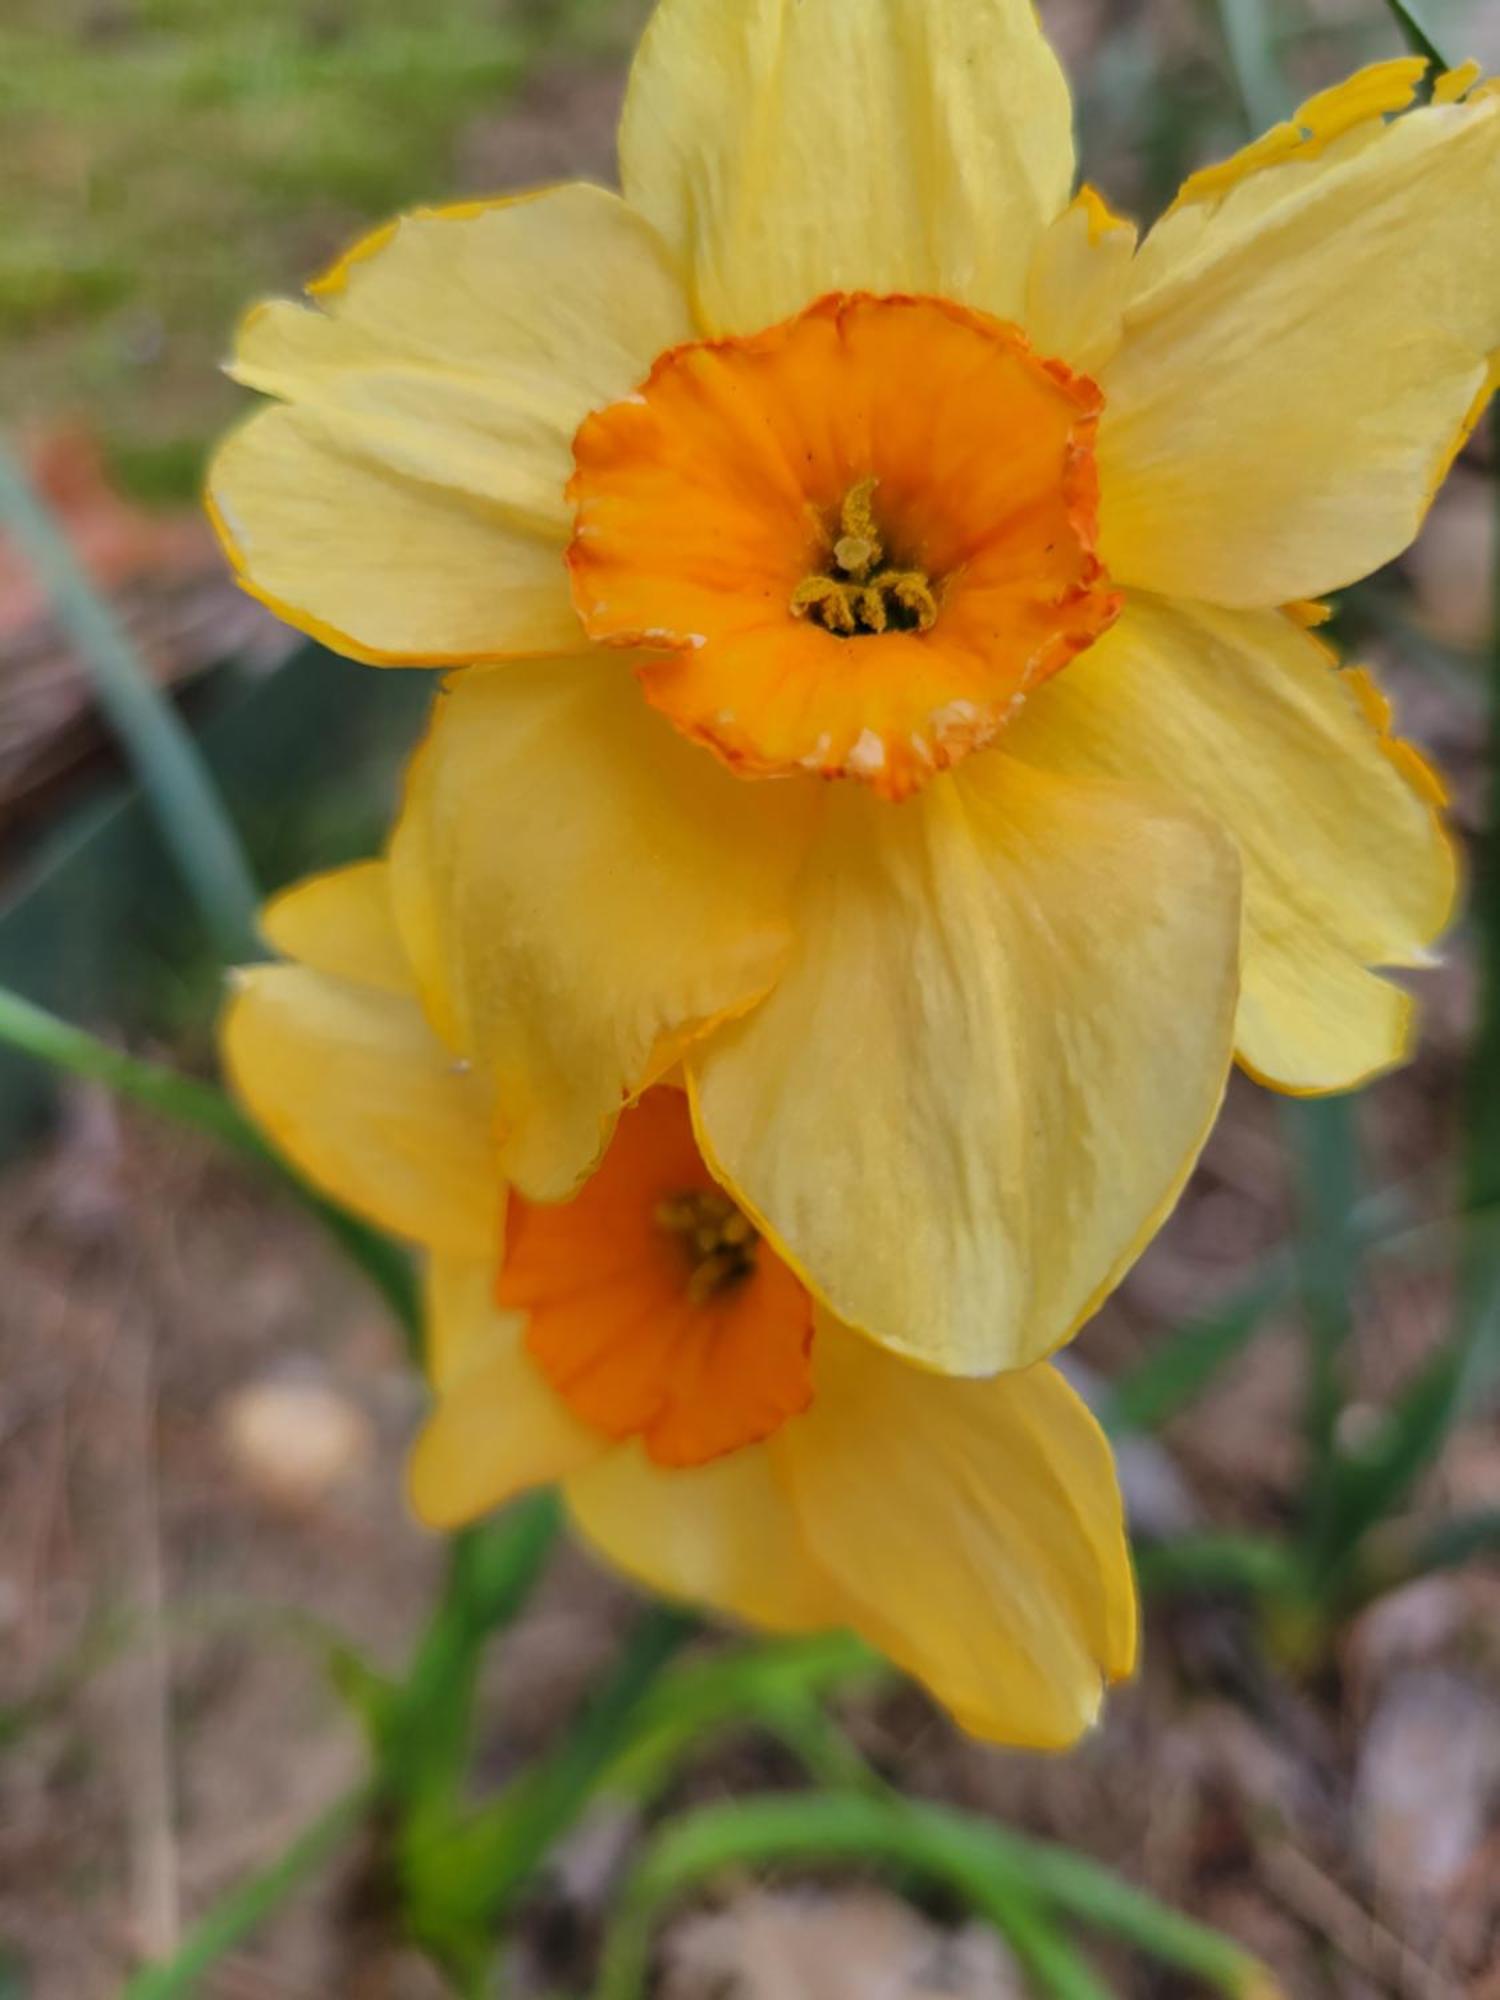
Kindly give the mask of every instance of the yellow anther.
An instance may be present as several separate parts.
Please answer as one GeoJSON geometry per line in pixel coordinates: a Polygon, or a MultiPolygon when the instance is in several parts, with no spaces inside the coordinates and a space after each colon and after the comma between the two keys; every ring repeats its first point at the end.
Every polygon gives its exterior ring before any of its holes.
{"type": "Polygon", "coordinates": [[[876,577],[870,588],[898,607],[921,633],[929,630],[937,623],[938,605],[928,577],[920,571],[897,571],[887,570],[876,577]]]}
{"type": "Polygon", "coordinates": [[[687,1295],[692,1303],[701,1305],[726,1288],[747,1278],[754,1270],[758,1235],[752,1223],[726,1194],[717,1189],[693,1189],[664,1200],[653,1210],[657,1226],[679,1239],[689,1264],[687,1295]]]}
{"type": "Polygon", "coordinates": [[[872,506],[877,482],[873,477],[859,481],[846,495],[840,511],[840,535],[831,549],[833,574],[814,574],[802,580],[789,600],[793,616],[808,619],[837,636],[880,635],[895,626],[902,630],[926,632],[937,622],[938,604],[929,578],[918,570],[880,569],[885,554],[872,506]]]}
{"type": "Polygon", "coordinates": [[[848,582],[823,575],[807,577],[794,591],[790,604],[793,616],[809,618],[832,632],[851,637],[859,628],[854,602],[854,589],[848,582]]]}

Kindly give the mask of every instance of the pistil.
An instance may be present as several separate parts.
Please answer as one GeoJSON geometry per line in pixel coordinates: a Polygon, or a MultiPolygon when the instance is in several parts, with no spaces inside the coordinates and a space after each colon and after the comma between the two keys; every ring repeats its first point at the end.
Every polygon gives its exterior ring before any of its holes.
{"type": "Polygon", "coordinates": [[[877,480],[867,477],[847,493],[840,511],[840,533],[832,549],[832,571],[812,574],[798,585],[789,603],[794,616],[807,619],[840,637],[880,634],[892,629],[925,632],[937,622],[937,604],[930,579],[920,570],[885,567],[885,552],[872,506],[877,480]]]}

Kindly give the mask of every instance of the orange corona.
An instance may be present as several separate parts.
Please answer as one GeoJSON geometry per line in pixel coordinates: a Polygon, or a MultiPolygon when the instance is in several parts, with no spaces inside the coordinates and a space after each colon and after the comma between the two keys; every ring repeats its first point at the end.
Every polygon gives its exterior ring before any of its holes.
{"type": "Polygon", "coordinates": [[[586,418],[575,441],[575,535],[568,555],[577,610],[593,639],[657,654],[638,668],[645,694],[683,732],[747,776],[805,772],[862,779],[884,796],[899,799],[995,736],[1023,698],[1108,629],[1120,607],[1095,550],[1097,500],[1094,443],[1103,397],[1089,378],[1037,355],[1017,327],[938,299],[835,294],[764,334],[679,347],[662,358],[639,393],[586,418]]]}
{"type": "Polygon", "coordinates": [[[807,1292],[708,1173],[694,1140],[684,1095],[659,1087],[622,1116],[613,1143],[591,1180],[565,1205],[534,1204],[511,1195],[496,1303],[528,1312],[527,1350],[579,1421],[612,1440],[639,1436],[650,1460],[664,1466],[698,1465],[771,1435],[810,1402],[813,1311],[807,1292]]]}

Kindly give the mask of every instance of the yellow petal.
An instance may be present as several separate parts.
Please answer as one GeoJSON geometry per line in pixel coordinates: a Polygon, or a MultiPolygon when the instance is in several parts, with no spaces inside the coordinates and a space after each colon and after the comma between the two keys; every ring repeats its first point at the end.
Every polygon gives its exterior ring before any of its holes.
{"type": "Polygon", "coordinates": [[[579,636],[561,558],[570,528],[565,496],[573,434],[586,412],[630,393],[659,353],[692,333],[680,286],[654,233],[612,194],[576,185],[513,201],[415,213],[375,233],[314,288],[314,305],[277,301],[254,309],[242,327],[232,373],[281,402],[254,416],[224,442],[209,473],[209,506],[244,585],[294,623],[353,656],[381,663],[446,663],[576,648],[579,636]]]}
{"type": "Polygon", "coordinates": [[[582,661],[533,663],[459,676],[441,698],[429,738],[413,769],[391,856],[396,913],[432,1019],[490,1074],[503,1127],[502,1168],[531,1197],[564,1196],[597,1157],[617,1110],[665,1065],[691,1031],[754,1000],[771,984],[788,946],[785,899],[818,788],[810,782],[747,784],[681,738],[644,702],[623,657],[605,653],[582,661]]]}
{"type": "MultiPolygon", "coordinates": [[[[1142,247],[1120,349],[1102,377],[1108,404],[1100,436],[1102,554],[1117,579],[1157,591],[1248,608],[1316,596],[1364,575],[1409,545],[1477,405],[1500,334],[1500,97],[1488,96],[1349,127],[1309,157],[1305,148],[1236,180],[1218,202],[1193,202],[1169,215],[1142,247]]],[[[1323,130],[1339,124],[1325,108],[1323,130]]]]}
{"type": "Polygon", "coordinates": [[[609,1449],[608,1441],[581,1425],[547,1383],[524,1349],[525,1315],[501,1311],[493,1303],[493,1261],[446,1257],[432,1258],[426,1288],[428,1362],[438,1399],[415,1445],[408,1468],[408,1488],[415,1512],[431,1527],[447,1530],[470,1522],[530,1487],[551,1483],[609,1449]]]}
{"type": "Polygon", "coordinates": [[[1073,163],[1068,86],[1026,0],[736,0],[661,0],[636,59],[621,129],[621,168],[626,194],[679,253],[706,331],[747,333],[771,325],[833,290],[942,295],[1008,317],[1019,316],[1032,245],[1069,198],[1073,163]]]}
{"type": "Polygon", "coordinates": [[[490,1151],[484,1101],[472,1076],[461,1071],[428,1030],[416,1003],[294,966],[267,966],[241,973],[222,1025],[223,1053],[233,1084],[258,1122],[314,1184],[386,1229],[433,1247],[485,1257],[496,1239],[501,1183],[490,1151]]]}
{"type": "Polygon", "coordinates": [[[383,861],[368,861],[309,877],[274,897],[261,912],[260,929],[266,940],[280,954],[333,977],[409,996],[414,992],[414,980],[400,943],[391,910],[387,866],[383,861]]]}
{"type": "Polygon", "coordinates": [[[1210,823],[1097,782],[1053,778],[992,750],[898,808],[837,788],[798,895],[798,949],[768,999],[687,1055],[705,1154],[804,1279],[844,1321],[946,1372],[982,1374],[1035,1361],[1065,1338],[1142,1247],[1175,1200],[1219,1104],[1230,1054],[1239,925],[1238,863],[1229,841],[1210,823]]]}
{"type": "Polygon", "coordinates": [[[1357,675],[1339,672],[1326,646],[1288,616],[1137,598],[1107,637],[1033,696],[1006,741],[1013,753],[1069,774],[1115,775],[1216,816],[1238,843],[1245,868],[1245,928],[1237,1045],[1245,1063],[1264,1079],[1298,1090],[1346,1088],[1403,1057],[1411,1003],[1366,967],[1421,965],[1448,917],[1455,889],[1454,859],[1422,767],[1408,764],[1386,731],[1387,712],[1357,675]]]}
{"type": "Polygon", "coordinates": [[[1029,273],[1024,324],[1034,347],[1042,354],[1063,359],[1074,368],[1094,376],[1104,367],[1118,346],[1136,239],[1135,225],[1113,213],[1093,188],[1087,186],[1042,235],[1029,273]]]}
{"type": "Polygon", "coordinates": [[[848,1604],[803,1546],[796,1511],[778,1482],[764,1447],[750,1446],[694,1469],[664,1469],[649,1462],[636,1442],[616,1449],[565,1479],[564,1496],[582,1532],[614,1565],[653,1592],[702,1604],[747,1623],[777,1631],[821,1630],[849,1624],[848,1604]]]}
{"type": "Polygon", "coordinates": [[[1104,1684],[1131,1672],[1136,1650],[1136,1603],[1119,1493],[1108,1443],[1091,1415],[1055,1370],[1045,1364],[983,1382],[957,1382],[913,1369],[824,1320],[815,1342],[816,1393],[809,1411],[780,1432],[772,1448],[797,1504],[809,1548],[858,1607],[855,1627],[927,1686],[971,1732],[997,1741],[1049,1748],[1071,1744],[1096,1717],[1104,1684]]]}

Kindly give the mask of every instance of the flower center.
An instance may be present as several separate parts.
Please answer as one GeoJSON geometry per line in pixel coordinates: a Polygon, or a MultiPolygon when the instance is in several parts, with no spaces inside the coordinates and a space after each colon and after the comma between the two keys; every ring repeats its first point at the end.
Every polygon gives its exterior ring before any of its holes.
{"type": "Polygon", "coordinates": [[[898,800],[996,737],[1025,695],[1106,631],[1120,609],[1096,552],[1097,481],[1093,446],[1104,398],[1092,381],[1034,353],[1020,328],[939,299],[834,294],[764,334],[687,345],[663,356],[638,394],[587,417],[574,442],[575,535],[567,555],[577,610],[591,638],[653,656],[636,665],[644,694],[679,730],[747,778],[802,772],[859,779],[898,800]]]}
{"type": "Polygon", "coordinates": [[[805,577],[792,594],[789,606],[794,616],[809,619],[838,636],[879,635],[889,630],[928,631],[937,623],[938,609],[931,580],[921,570],[889,567],[871,503],[878,480],[869,476],[850,489],[840,509],[840,533],[832,548],[828,570],[805,577]]]}
{"type": "Polygon", "coordinates": [[[744,1282],[754,1272],[758,1236],[748,1219],[721,1189],[687,1189],[657,1203],[653,1213],[657,1226],[680,1243],[688,1264],[687,1297],[698,1306],[744,1282]]]}
{"type": "Polygon", "coordinates": [[[579,1421],[610,1439],[639,1438],[649,1458],[663,1466],[698,1465],[769,1436],[810,1401],[813,1324],[809,1295],[701,1162],[682,1092],[659,1086],[622,1115],[607,1155],[576,1197],[567,1203],[533,1204],[512,1193],[506,1220],[504,1260],[494,1287],[499,1306],[527,1313],[526,1351],[579,1421]]]}

